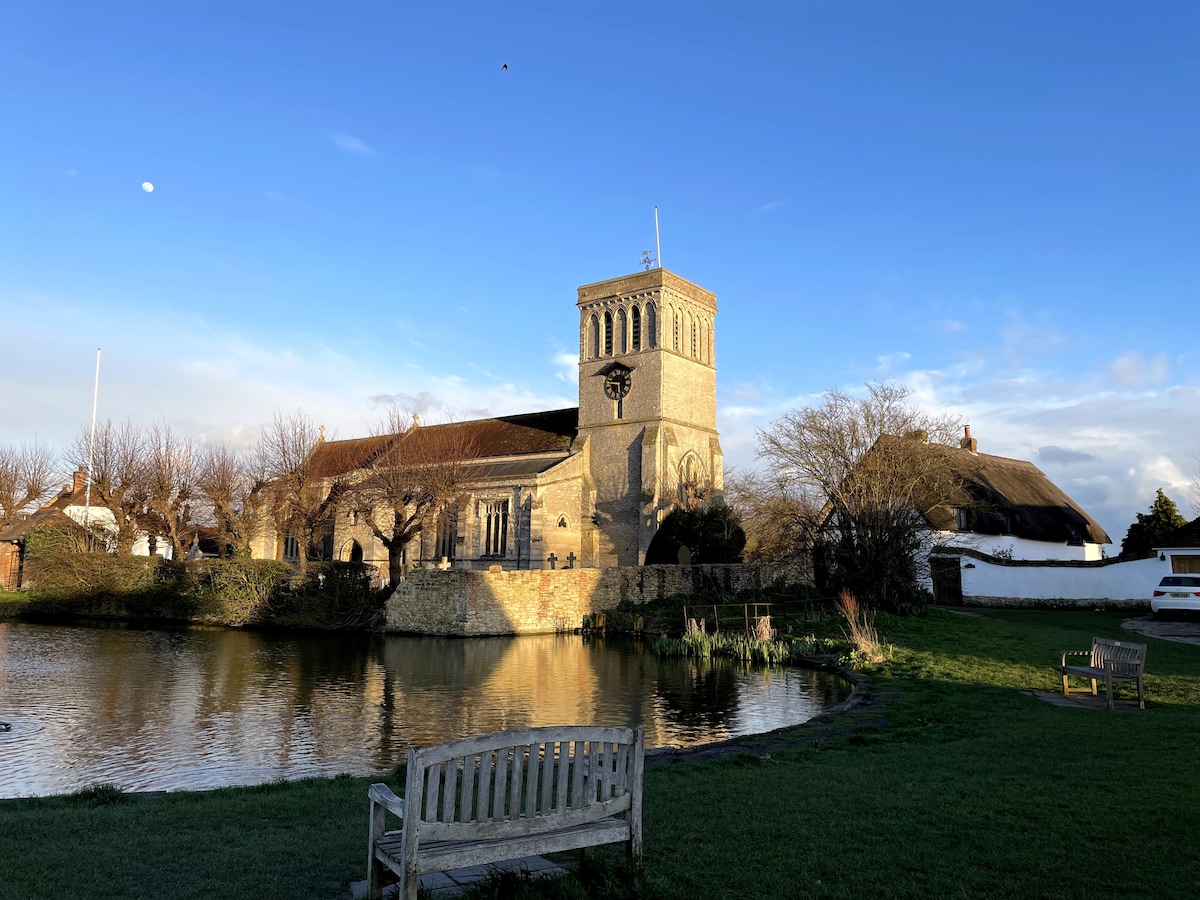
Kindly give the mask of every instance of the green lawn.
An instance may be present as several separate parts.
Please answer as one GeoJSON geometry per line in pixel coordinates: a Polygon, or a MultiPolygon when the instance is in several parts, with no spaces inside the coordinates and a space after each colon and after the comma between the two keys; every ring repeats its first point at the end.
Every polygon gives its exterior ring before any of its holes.
{"type": "MultiPolygon", "coordinates": [[[[879,621],[882,637],[896,647],[894,658],[871,673],[867,703],[820,726],[795,729],[790,736],[811,742],[780,750],[778,735],[761,741],[762,751],[717,761],[650,766],[645,785],[646,894],[663,898],[926,897],[1195,897],[1200,880],[1200,646],[1149,640],[1146,711],[1061,709],[1026,696],[1023,689],[1057,689],[1056,658],[1061,649],[1085,649],[1094,635],[1122,638],[1120,614],[1104,612],[993,611],[976,618],[935,611],[925,618],[879,621]]],[[[346,884],[365,876],[366,780],[339,778],[247,789],[155,797],[94,796],[0,802],[0,898],[89,897],[297,898],[346,896],[346,884]]]]}

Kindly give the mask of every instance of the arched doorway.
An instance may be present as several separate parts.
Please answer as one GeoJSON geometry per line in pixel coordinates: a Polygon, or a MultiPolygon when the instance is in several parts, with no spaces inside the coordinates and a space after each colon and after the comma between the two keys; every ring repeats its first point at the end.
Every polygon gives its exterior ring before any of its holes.
{"type": "Polygon", "coordinates": [[[358,563],[363,561],[363,550],[360,544],[355,540],[352,539],[344,544],[339,555],[340,560],[350,562],[354,562],[358,563]]]}

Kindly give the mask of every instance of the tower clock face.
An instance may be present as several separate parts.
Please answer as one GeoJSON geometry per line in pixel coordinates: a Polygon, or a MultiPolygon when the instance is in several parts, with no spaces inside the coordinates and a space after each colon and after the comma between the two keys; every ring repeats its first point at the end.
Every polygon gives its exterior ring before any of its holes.
{"type": "Polygon", "coordinates": [[[629,392],[631,385],[631,370],[624,368],[614,368],[605,378],[604,387],[605,393],[610,399],[617,400],[625,397],[629,392]]]}

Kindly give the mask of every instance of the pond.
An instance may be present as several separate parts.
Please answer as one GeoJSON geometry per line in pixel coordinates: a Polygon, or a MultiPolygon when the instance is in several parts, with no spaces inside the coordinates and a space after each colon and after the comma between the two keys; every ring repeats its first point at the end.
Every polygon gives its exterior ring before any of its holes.
{"type": "Polygon", "coordinates": [[[554,724],[646,725],[647,746],[690,746],[804,722],[845,699],[851,687],[836,676],[797,668],[748,669],[733,663],[659,660],[648,644],[630,639],[585,639],[573,634],[502,638],[448,639],[358,634],[298,635],[224,629],[145,629],[0,623],[0,721],[12,726],[0,732],[0,798],[63,793],[104,782],[128,791],[200,789],[344,772],[365,775],[391,770],[411,745],[430,745],[478,733],[554,724]]]}

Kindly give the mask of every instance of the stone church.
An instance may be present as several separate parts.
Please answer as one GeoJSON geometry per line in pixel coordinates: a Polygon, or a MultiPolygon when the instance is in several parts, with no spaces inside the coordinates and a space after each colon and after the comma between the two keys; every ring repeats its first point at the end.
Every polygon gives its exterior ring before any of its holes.
{"type": "MultiPolygon", "coordinates": [[[[723,457],[716,428],[715,295],[665,269],[658,268],[579,287],[578,407],[448,424],[413,426],[418,432],[463,428],[471,433],[474,459],[470,483],[458,503],[442,511],[406,549],[405,566],[486,569],[497,565],[507,569],[640,566],[663,518],[676,504],[699,502],[723,489],[723,457]]],[[[340,511],[324,541],[324,556],[375,564],[386,578],[388,552],[353,510],[340,511]]],[[[340,476],[366,460],[382,437],[320,443],[313,452],[326,462],[326,477],[340,476]]],[[[268,555],[277,537],[269,535],[254,555],[268,555]]],[[[288,541],[285,557],[295,553],[295,541],[288,541]]]]}

